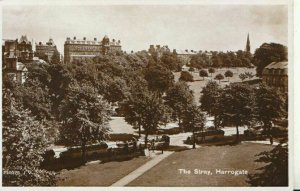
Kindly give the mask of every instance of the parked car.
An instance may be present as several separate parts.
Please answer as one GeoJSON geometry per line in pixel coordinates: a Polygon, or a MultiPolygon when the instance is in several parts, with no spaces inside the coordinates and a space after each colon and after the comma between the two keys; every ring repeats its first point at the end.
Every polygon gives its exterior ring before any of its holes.
{"type": "MultiPolygon", "coordinates": [[[[195,133],[195,138],[196,142],[202,142],[211,140],[216,139],[220,139],[224,137],[225,132],[222,130],[210,130],[212,129],[204,131],[203,132],[199,132],[195,133]]],[[[187,138],[186,142],[189,142],[193,140],[193,136],[187,138]]]]}

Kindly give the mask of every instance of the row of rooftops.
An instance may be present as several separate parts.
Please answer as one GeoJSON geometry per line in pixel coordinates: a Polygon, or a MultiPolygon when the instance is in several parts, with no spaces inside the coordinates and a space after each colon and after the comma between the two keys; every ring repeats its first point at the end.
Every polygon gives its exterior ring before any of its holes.
{"type": "MultiPolygon", "coordinates": [[[[106,34],[102,40],[103,41],[97,41],[97,38],[94,38],[94,40],[87,40],[85,36],[81,41],[80,39],[76,39],[76,37],[72,37],[74,38],[72,39],[69,37],[66,38],[66,43],[69,44],[98,44],[100,45],[104,43],[102,42],[108,42],[109,45],[117,46],[121,46],[121,41],[119,40],[112,39],[111,42],[107,36],[106,34]]],[[[28,39],[26,35],[22,35],[20,39],[13,40],[11,39],[3,39],[4,42],[16,42],[20,43],[31,44],[31,43],[28,39]]],[[[38,46],[55,46],[55,44],[52,38],[50,38],[49,41],[44,44],[41,42],[35,44],[38,46]]]]}
{"type": "MultiPolygon", "coordinates": [[[[179,50],[173,49],[173,52],[179,55],[193,55],[201,52],[202,51],[189,50],[187,49],[183,50],[179,50]]],[[[162,45],[164,46],[158,45],[150,45],[149,51],[151,52],[152,51],[166,51],[170,52],[170,50],[168,46],[169,45],[162,45]]],[[[211,52],[207,52],[206,55],[211,56],[212,54],[211,52]]]]}
{"type": "Polygon", "coordinates": [[[288,75],[288,61],[283,61],[279,62],[273,62],[265,67],[263,70],[262,74],[265,75],[288,75]]]}
{"type": "Polygon", "coordinates": [[[108,44],[114,46],[121,46],[121,41],[119,40],[112,39],[110,42],[110,40],[107,36],[106,34],[103,39],[100,41],[97,40],[97,38],[95,38],[92,40],[87,40],[86,37],[83,37],[83,39],[77,39],[76,36],[72,39],[69,37],[66,38],[66,42],[64,43],[69,44],[93,44],[97,45],[108,44]]]}

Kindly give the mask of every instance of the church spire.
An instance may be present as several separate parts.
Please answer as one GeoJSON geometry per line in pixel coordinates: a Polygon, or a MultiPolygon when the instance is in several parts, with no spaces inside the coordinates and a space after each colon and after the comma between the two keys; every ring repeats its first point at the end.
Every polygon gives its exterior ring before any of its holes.
{"type": "Polygon", "coordinates": [[[250,46],[249,34],[248,32],[247,38],[246,49],[245,50],[246,52],[250,52],[251,51],[250,46]]]}

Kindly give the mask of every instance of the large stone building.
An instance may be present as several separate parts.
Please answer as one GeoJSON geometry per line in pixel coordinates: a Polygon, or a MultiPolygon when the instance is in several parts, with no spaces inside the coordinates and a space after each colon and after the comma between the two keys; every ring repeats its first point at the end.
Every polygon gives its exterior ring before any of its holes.
{"type": "Polygon", "coordinates": [[[148,52],[153,56],[157,56],[155,57],[159,58],[165,53],[170,53],[170,50],[167,45],[162,46],[160,45],[150,45],[149,50],[148,48],[148,52]]]}
{"type": "Polygon", "coordinates": [[[64,45],[64,62],[66,63],[70,63],[75,60],[81,60],[87,58],[92,58],[97,56],[104,55],[111,53],[111,54],[115,54],[122,51],[121,47],[121,43],[120,40],[116,40],[114,39],[110,40],[106,35],[101,41],[98,41],[96,37],[94,40],[86,40],[85,36],[82,40],[76,39],[76,37],[75,36],[72,40],[71,38],[67,38],[64,45]]]}
{"type": "Polygon", "coordinates": [[[263,70],[262,75],[262,79],[264,83],[271,87],[273,87],[281,91],[282,92],[287,93],[288,91],[288,61],[284,61],[280,62],[273,62],[265,67],[263,70]]]}
{"type": "Polygon", "coordinates": [[[2,66],[4,77],[5,78],[9,77],[9,78],[18,82],[19,83],[23,83],[25,80],[27,72],[27,68],[25,67],[24,63],[28,63],[33,61],[33,53],[32,46],[31,42],[27,39],[26,35],[21,37],[18,41],[18,39],[14,40],[4,40],[4,44],[2,46],[2,61],[3,65],[2,66]]]}
{"type": "Polygon", "coordinates": [[[187,50],[178,50],[174,49],[173,52],[177,54],[178,58],[181,59],[182,62],[186,65],[188,65],[190,62],[192,56],[198,53],[196,52],[198,51],[190,50],[190,51],[186,49],[187,50]]]}
{"type": "Polygon", "coordinates": [[[53,39],[50,38],[48,42],[45,43],[47,44],[42,44],[44,43],[40,42],[37,44],[36,45],[36,49],[35,56],[39,57],[40,59],[44,59],[46,61],[51,63],[51,60],[54,53],[55,52],[57,51],[57,48],[55,44],[54,43],[53,39]]]}

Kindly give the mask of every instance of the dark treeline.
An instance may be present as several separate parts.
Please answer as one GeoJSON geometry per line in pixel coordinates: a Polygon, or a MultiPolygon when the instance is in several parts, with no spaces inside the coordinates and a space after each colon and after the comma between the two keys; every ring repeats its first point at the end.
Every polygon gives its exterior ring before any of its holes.
{"type": "Polygon", "coordinates": [[[201,52],[191,57],[190,66],[198,69],[212,67],[220,68],[223,67],[252,67],[252,57],[251,53],[244,51],[240,50],[236,52],[229,51],[227,52],[220,52],[214,51],[210,52],[204,51],[206,52],[201,52]]]}

